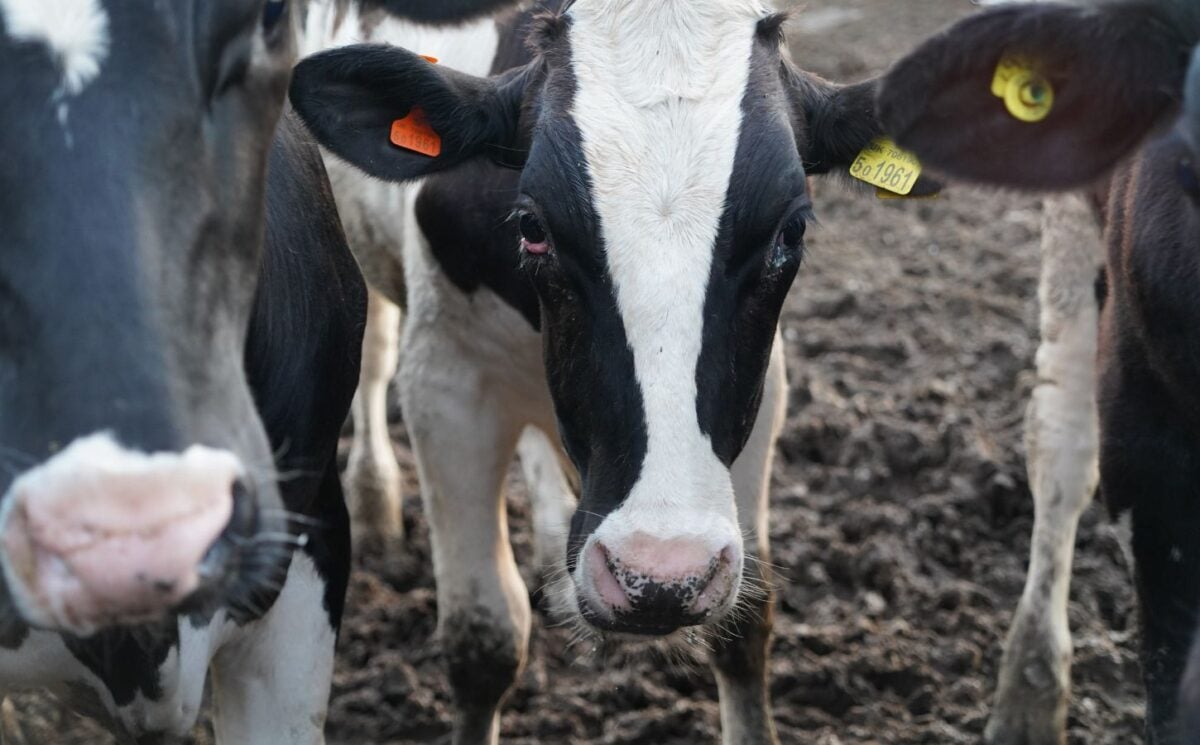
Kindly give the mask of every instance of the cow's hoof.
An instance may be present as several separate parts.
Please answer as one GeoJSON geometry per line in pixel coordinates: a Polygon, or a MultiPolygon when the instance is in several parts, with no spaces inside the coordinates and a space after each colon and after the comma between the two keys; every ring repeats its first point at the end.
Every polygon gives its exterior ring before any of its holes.
{"type": "Polygon", "coordinates": [[[984,742],[988,745],[1065,745],[1069,685],[1067,679],[1069,672],[1069,658],[1056,657],[1052,663],[1041,657],[1023,656],[1020,666],[1005,665],[994,706],[985,731],[984,742]]]}

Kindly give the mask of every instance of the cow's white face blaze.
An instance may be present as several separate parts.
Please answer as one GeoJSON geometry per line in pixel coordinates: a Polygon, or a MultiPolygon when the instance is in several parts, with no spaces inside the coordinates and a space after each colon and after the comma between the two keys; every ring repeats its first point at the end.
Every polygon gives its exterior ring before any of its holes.
{"type": "MultiPolygon", "coordinates": [[[[609,568],[630,567],[633,584],[646,575],[661,581],[693,581],[715,561],[720,565],[722,592],[703,612],[685,614],[699,618],[723,609],[735,596],[743,553],[728,464],[722,463],[698,420],[696,372],[703,344],[704,311],[714,253],[734,167],[757,22],[767,13],[759,1],[742,2],[578,3],[569,12],[571,65],[576,87],[570,116],[577,125],[612,292],[632,357],[634,377],[642,402],[646,442],[638,476],[624,498],[587,539],[573,573],[581,608],[606,620],[635,603],[616,592],[606,600],[600,590],[621,572],[609,568]],[[692,554],[690,560],[669,566],[680,554],[692,554]]],[[[639,590],[618,580],[629,596],[639,590]]]]}
{"type": "Polygon", "coordinates": [[[844,167],[878,131],[872,113],[872,83],[839,88],[798,71],[783,56],[779,22],[759,0],[575,0],[561,16],[545,18],[533,29],[534,61],[485,81],[432,65],[407,52],[379,47],[346,48],[307,59],[296,69],[291,100],[321,143],[374,176],[395,180],[414,179],[484,154],[522,169],[511,230],[523,273],[538,295],[547,375],[565,447],[581,475],[582,494],[565,549],[572,609],[603,629],[662,634],[688,624],[716,623],[737,603],[744,556],[730,470],[755,425],[781,306],[801,261],[809,202],[805,175],[844,167]],[[432,159],[388,145],[384,132],[416,105],[443,139],[442,155],[432,159]]]}

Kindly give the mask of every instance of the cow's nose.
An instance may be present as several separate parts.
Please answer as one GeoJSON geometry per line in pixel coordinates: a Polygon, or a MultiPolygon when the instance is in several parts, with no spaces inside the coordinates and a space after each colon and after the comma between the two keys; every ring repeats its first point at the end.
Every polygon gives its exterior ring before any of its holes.
{"type": "Polygon", "coordinates": [[[242,470],[239,460],[230,452],[195,446],[182,453],[145,454],[126,450],[104,435],[81,440],[15,481],[0,511],[0,559],[9,590],[23,618],[34,626],[86,635],[105,626],[159,620],[198,589],[205,578],[205,559],[231,522],[242,470]]]}
{"type": "Polygon", "coordinates": [[[697,538],[659,538],[643,533],[636,533],[613,550],[601,540],[594,541],[588,551],[586,562],[587,574],[592,586],[591,601],[600,606],[591,610],[600,612],[585,613],[593,622],[609,630],[656,635],[669,633],[683,626],[702,624],[725,605],[735,589],[738,547],[730,545],[714,552],[706,542],[697,538]]]}

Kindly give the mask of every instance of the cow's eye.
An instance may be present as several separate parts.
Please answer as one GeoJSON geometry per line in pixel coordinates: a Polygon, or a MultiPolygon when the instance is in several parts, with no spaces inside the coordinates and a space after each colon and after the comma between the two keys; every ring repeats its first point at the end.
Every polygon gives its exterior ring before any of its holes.
{"type": "Polygon", "coordinates": [[[1188,195],[1193,202],[1200,204],[1200,176],[1198,176],[1194,162],[1190,159],[1183,159],[1178,163],[1176,171],[1176,176],[1179,183],[1184,192],[1188,195]]]}
{"type": "Polygon", "coordinates": [[[548,235],[539,218],[531,212],[524,212],[519,217],[519,229],[521,236],[521,249],[529,254],[541,255],[549,252],[549,246],[548,235]]]}
{"type": "Polygon", "coordinates": [[[780,230],[776,239],[776,248],[794,251],[802,249],[807,223],[804,211],[797,211],[789,217],[780,230]]]}
{"type": "Polygon", "coordinates": [[[264,7],[262,18],[262,26],[264,34],[271,34],[279,25],[285,14],[287,7],[287,0],[268,0],[264,7]]]}

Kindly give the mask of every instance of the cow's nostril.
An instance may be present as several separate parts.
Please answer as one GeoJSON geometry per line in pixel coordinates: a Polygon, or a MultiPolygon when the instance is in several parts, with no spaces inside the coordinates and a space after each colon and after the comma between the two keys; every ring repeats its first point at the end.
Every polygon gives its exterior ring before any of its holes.
{"type": "Polygon", "coordinates": [[[629,598],[614,572],[611,557],[603,543],[597,540],[589,550],[588,567],[594,589],[607,608],[620,611],[630,610],[632,608],[629,598]]]}
{"type": "Polygon", "coordinates": [[[206,582],[211,582],[220,578],[225,574],[229,563],[239,550],[250,541],[258,530],[259,512],[249,484],[243,478],[236,478],[231,486],[232,502],[232,509],[229,521],[217,539],[207,551],[198,569],[201,579],[206,582]]]}
{"type": "Polygon", "coordinates": [[[237,478],[232,485],[233,509],[229,528],[238,532],[245,536],[252,536],[258,529],[259,514],[250,485],[243,478],[237,478]]]}

